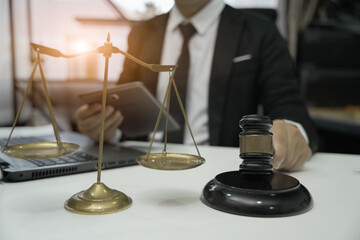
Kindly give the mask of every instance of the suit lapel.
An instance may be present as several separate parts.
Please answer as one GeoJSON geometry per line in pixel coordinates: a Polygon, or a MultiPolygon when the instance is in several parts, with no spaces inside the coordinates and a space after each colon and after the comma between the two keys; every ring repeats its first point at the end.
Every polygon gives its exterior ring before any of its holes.
{"type": "Polygon", "coordinates": [[[238,12],[226,5],[221,15],[215,47],[214,56],[212,66],[210,81],[209,106],[209,120],[210,142],[211,145],[218,145],[220,139],[221,127],[223,120],[224,105],[225,105],[228,86],[228,82],[230,81],[230,76],[233,64],[232,61],[235,56],[239,41],[241,31],[242,31],[243,22],[242,18],[235,14],[238,12]]]}

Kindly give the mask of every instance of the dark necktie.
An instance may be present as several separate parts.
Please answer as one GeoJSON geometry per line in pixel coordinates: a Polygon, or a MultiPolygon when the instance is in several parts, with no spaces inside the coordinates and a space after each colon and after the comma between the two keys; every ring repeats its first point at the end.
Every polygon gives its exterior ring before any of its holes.
{"type": "MultiPolygon", "coordinates": [[[[178,60],[178,67],[174,74],[174,77],[179,94],[185,109],[186,103],[186,93],[189,71],[190,59],[190,55],[188,45],[190,38],[197,32],[193,25],[190,23],[185,25],[179,25],[179,28],[182,34],[183,38],[183,44],[181,54],[178,60]]],[[[168,134],[167,142],[176,143],[183,143],[184,132],[185,126],[185,121],[175,93],[174,88],[172,88],[170,102],[170,113],[180,125],[181,127],[179,130],[170,132],[168,134]]]]}

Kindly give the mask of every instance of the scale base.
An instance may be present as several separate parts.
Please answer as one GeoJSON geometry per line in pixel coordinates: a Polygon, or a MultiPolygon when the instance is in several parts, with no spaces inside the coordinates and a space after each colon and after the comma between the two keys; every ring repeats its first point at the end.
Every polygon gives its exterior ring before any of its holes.
{"type": "Polygon", "coordinates": [[[201,198],[202,202],[210,207],[224,212],[241,215],[259,217],[278,217],[295,215],[303,213],[311,209],[313,205],[312,197],[309,192],[304,186],[300,184],[298,180],[290,176],[281,173],[273,172],[266,174],[255,174],[243,173],[240,171],[233,171],[219,174],[204,187],[201,198]]]}
{"type": "Polygon", "coordinates": [[[94,183],[90,188],[86,190],[73,195],[70,199],[66,201],[64,206],[66,210],[74,213],[83,214],[96,215],[112,213],[124,210],[130,207],[132,203],[132,199],[123,193],[119,191],[112,189],[108,188],[105,184],[101,183],[94,183]]]}

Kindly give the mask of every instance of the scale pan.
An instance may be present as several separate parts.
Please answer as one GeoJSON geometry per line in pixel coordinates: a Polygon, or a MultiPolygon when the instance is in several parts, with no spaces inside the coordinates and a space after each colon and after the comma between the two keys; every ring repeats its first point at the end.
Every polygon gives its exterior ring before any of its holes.
{"type": "Polygon", "coordinates": [[[137,162],[141,165],[145,167],[154,169],[163,170],[182,170],[189,169],[197,167],[201,165],[205,162],[204,158],[200,156],[182,153],[152,153],[150,154],[141,155],[141,156],[137,158],[137,162]]]}
{"type": "Polygon", "coordinates": [[[62,147],[59,147],[58,142],[35,142],[33,143],[28,143],[15,145],[6,147],[2,149],[2,152],[10,157],[28,159],[42,159],[58,157],[69,155],[73,153],[79,149],[79,145],[72,143],[61,142],[62,147]]]}

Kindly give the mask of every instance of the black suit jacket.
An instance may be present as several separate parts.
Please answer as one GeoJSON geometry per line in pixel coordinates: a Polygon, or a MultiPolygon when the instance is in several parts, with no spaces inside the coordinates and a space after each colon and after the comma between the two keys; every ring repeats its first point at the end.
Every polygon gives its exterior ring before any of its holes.
{"type": "MultiPolygon", "coordinates": [[[[294,65],[284,41],[278,32],[273,22],[245,11],[225,6],[221,16],[216,42],[211,72],[209,100],[209,116],[210,144],[224,146],[239,146],[239,120],[245,115],[257,113],[259,103],[263,107],[264,115],[268,115],[272,119],[287,119],[301,123],[305,129],[310,139],[310,145],[313,151],[317,148],[317,136],[315,128],[300,97],[298,82],[296,78],[294,65]],[[232,62],[235,57],[251,54],[251,59],[237,62],[232,62]]],[[[148,63],[160,63],[163,43],[167,22],[168,14],[164,14],[136,26],[131,31],[128,41],[128,53],[148,63]]],[[[142,81],[154,95],[156,91],[158,74],[153,72],[134,63],[130,60],[126,59],[124,63],[124,70],[120,77],[119,83],[134,81],[142,81]]]]}

